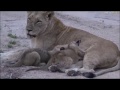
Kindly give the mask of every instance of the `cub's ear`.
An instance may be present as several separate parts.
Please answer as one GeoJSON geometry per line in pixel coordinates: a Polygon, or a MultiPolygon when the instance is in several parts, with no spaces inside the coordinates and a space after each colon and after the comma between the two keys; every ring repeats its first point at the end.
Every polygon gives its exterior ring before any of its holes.
{"type": "Polygon", "coordinates": [[[51,19],[54,15],[54,11],[46,11],[45,14],[46,19],[51,20],[51,19]]]}

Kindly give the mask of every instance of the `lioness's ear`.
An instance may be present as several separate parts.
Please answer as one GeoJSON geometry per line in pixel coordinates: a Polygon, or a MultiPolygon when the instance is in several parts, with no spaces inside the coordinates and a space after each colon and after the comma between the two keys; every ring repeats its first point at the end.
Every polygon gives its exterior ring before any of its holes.
{"type": "Polygon", "coordinates": [[[27,13],[28,15],[32,13],[32,11],[27,11],[27,13]]]}
{"type": "Polygon", "coordinates": [[[54,15],[54,11],[46,11],[45,14],[46,18],[50,20],[54,15]]]}

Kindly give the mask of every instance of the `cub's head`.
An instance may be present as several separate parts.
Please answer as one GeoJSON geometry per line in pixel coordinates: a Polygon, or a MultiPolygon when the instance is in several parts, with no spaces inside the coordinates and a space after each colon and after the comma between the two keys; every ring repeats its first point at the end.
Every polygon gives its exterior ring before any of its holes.
{"type": "Polygon", "coordinates": [[[67,69],[70,68],[70,67],[73,63],[73,59],[68,55],[65,54],[72,52],[71,53],[73,52],[69,50],[70,51],[64,50],[59,52],[58,52],[51,57],[50,62],[51,60],[51,65],[48,69],[50,70],[48,71],[54,72],[58,72],[56,71],[61,72],[62,72],[63,69],[67,69]]]}
{"type": "Polygon", "coordinates": [[[82,58],[78,55],[77,54],[74,50],[73,50],[69,48],[66,48],[62,47],[61,46],[60,51],[58,51],[54,54],[52,56],[50,62],[51,60],[51,65],[48,69],[53,72],[58,71],[62,71],[62,70],[70,68],[74,62],[78,61],[82,58]]]}
{"type": "Polygon", "coordinates": [[[39,34],[45,32],[45,31],[48,26],[48,25],[52,18],[54,14],[54,12],[52,11],[28,11],[27,14],[28,14],[27,19],[27,27],[26,25],[27,36],[31,38],[34,37],[35,37],[39,34]]]}
{"type": "Polygon", "coordinates": [[[67,69],[71,67],[71,66],[74,62],[78,62],[78,61],[83,59],[83,55],[84,51],[83,53],[80,49],[79,51],[79,46],[81,42],[79,39],[78,41],[74,41],[70,43],[69,43],[67,47],[64,47],[64,45],[62,46],[63,45],[54,48],[51,52],[52,54],[51,53],[52,57],[51,55],[51,60],[50,60],[52,64],[48,69],[53,72],[58,71],[62,71],[63,69],[67,69]]]}

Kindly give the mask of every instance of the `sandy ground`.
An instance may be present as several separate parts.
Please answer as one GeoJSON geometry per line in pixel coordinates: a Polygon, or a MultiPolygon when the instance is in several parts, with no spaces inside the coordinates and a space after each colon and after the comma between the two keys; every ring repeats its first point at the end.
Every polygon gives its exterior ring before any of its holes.
{"type": "MultiPolygon", "coordinates": [[[[119,48],[120,50],[120,24],[120,12],[74,12],[76,11],[72,12],[68,11],[70,12],[56,12],[56,16],[60,19],[67,25],[68,25],[85,30],[98,36],[105,38],[105,39],[113,41],[119,48]]],[[[26,12],[0,12],[0,52],[5,52],[1,54],[3,54],[9,51],[11,51],[22,48],[30,47],[30,40],[26,38],[25,30],[27,14],[26,12]],[[12,38],[8,36],[8,34],[12,34],[17,36],[17,38],[12,38]],[[13,47],[9,47],[9,45],[11,41],[17,42],[15,43],[16,44],[11,46],[13,47]]],[[[25,72],[26,69],[31,68],[31,67],[10,68],[5,68],[0,65],[0,74],[1,78],[10,78],[10,79],[14,78],[18,78],[27,79],[25,78],[32,79],[85,79],[85,77],[81,76],[71,77],[67,76],[63,73],[53,73],[45,71],[39,71],[41,70],[35,71],[25,72]]],[[[108,78],[106,79],[115,78],[120,78],[120,69],[119,71],[111,72],[97,77],[95,78],[101,79],[108,78]]]]}

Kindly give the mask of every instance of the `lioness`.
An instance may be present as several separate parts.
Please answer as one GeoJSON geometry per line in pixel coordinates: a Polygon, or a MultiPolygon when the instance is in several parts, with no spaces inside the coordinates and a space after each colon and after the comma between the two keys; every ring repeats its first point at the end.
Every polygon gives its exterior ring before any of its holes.
{"type": "MultiPolygon", "coordinates": [[[[55,57],[51,57],[52,65],[48,67],[51,72],[58,72],[56,71],[61,72],[63,72],[70,76],[75,76],[81,74],[83,74],[85,76],[84,74],[86,73],[82,73],[80,68],[83,66],[83,59],[86,52],[81,51],[79,47],[80,44],[77,42],[71,42],[66,49],[65,47],[64,50],[58,52],[53,56],[55,57]],[[77,58],[72,58],[75,57],[77,58]]],[[[114,71],[120,69],[120,61],[117,63],[118,64],[113,67],[105,69],[101,68],[103,67],[100,67],[104,65],[101,63],[94,68],[95,70],[95,72],[90,74],[89,73],[85,75],[87,76],[85,77],[93,78],[93,77],[101,75],[108,72],[114,71]],[[98,69],[99,71],[96,70],[98,69]],[[90,75],[92,76],[89,76],[90,75]]],[[[90,61],[91,65],[93,63],[91,59],[91,63],[90,61]]]]}
{"type": "Polygon", "coordinates": [[[95,68],[98,66],[101,68],[109,68],[115,66],[118,62],[119,59],[120,61],[120,52],[117,46],[117,45],[110,41],[94,35],[90,33],[83,30],[78,29],[64,25],[61,21],[54,16],[54,12],[52,11],[30,11],[32,12],[28,12],[27,24],[26,28],[27,36],[30,37],[31,41],[32,47],[37,48],[48,50],[52,50],[55,46],[60,45],[67,44],[73,41],[81,40],[81,45],[80,43],[79,48],[86,52],[84,56],[82,69],[75,70],[82,72],[85,77],[90,77],[93,75],[90,73],[93,73],[95,68]]]}

